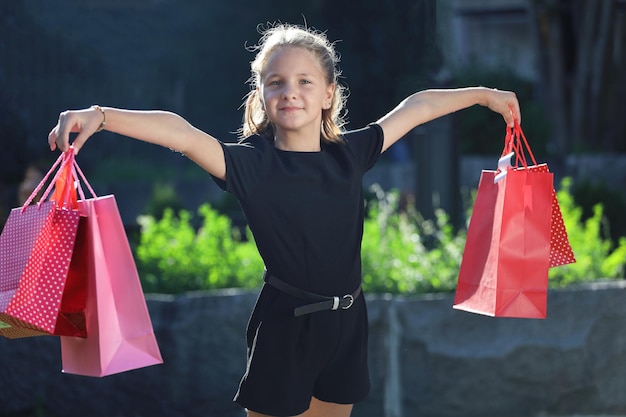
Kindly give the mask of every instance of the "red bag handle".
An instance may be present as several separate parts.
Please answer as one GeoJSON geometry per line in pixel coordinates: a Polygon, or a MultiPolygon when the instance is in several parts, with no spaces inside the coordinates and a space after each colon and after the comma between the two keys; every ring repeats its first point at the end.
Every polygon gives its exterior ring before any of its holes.
{"type": "Polygon", "coordinates": [[[525,167],[529,167],[526,160],[525,152],[528,152],[533,165],[537,165],[536,159],[520,126],[516,118],[514,121],[514,127],[507,127],[507,130],[505,138],[505,145],[501,155],[502,157],[514,151],[516,159],[515,168],[519,167],[520,163],[525,167]]]}
{"type": "Polygon", "coordinates": [[[498,182],[506,176],[509,169],[511,168],[515,169],[520,167],[520,164],[527,169],[528,165],[525,154],[527,151],[534,166],[537,165],[536,160],[532,151],[517,119],[514,119],[514,127],[506,127],[506,132],[503,151],[499,160],[497,173],[494,177],[494,183],[498,182]],[[515,157],[515,165],[512,165],[511,160],[514,155],[515,157]]]}
{"type": "Polygon", "coordinates": [[[74,161],[74,155],[73,148],[70,148],[66,153],[62,167],[60,169],[60,175],[57,175],[55,182],[54,180],[55,187],[54,191],[50,198],[51,201],[56,201],[58,206],[62,208],[66,208],[74,210],[78,209],[77,193],[72,169],[74,161]]]}

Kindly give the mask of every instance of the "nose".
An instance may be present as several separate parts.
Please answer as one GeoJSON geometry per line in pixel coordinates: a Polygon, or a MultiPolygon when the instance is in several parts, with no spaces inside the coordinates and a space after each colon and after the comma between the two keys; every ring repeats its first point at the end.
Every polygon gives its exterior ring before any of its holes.
{"type": "Polygon", "coordinates": [[[297,95],[297,91],[295,87],[292,83],[285,83],[284,86],[282,93],[282,99],[284,100],[295,99],[297,95]]]}

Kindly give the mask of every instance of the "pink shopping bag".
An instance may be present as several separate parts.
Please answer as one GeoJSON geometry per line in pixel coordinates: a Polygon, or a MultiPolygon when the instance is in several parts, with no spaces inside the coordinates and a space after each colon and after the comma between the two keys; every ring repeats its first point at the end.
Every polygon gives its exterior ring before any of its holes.
{"type": "MultiPolygon", "coordinates": [[[[61,337],[63,372],[82,375],[100,377],[161,363],[163,362],[156,339],[133,257],[114,196],[95,197],[93,190],[89,187],[95,198],[79,200],[79,210],[87,219],[86,235],[88,282],[87,300],[85,313],[86,317],[87,338],[61,337]]],[[[75,165],[88,187],[89,185],[77,165],[75,165]]]]}
{"type": "Polygon", "coordinates": [[[62,154],[23,206],[12,210],[0,237],[0,335],[10,338],[16,338],[46,335],[58,335],[85,336],[84,310],[85,306],[86,286],[80,271],[81,245],[83,230],[79,212],[73,208],[76,204],[76,196],[67,189],[59,186],[71,181],[73,155],[72,151],[62,154]],[[29,205],[59,164],[60,168],[38,204],[29,205]],[[55,201],[44,201],[55,185],[55,201]]]}

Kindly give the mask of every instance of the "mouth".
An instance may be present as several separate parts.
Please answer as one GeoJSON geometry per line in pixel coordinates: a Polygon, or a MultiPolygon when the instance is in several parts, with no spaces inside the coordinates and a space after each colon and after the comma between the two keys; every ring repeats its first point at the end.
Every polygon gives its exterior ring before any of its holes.
{"type": "Polygon", "coordinates": [[[285,107],[279,108],[279,112],[280,111],[288,113],[293,112],[300,110],[301,110],[301,108],[292,106],[289,106],[285,107]]]}

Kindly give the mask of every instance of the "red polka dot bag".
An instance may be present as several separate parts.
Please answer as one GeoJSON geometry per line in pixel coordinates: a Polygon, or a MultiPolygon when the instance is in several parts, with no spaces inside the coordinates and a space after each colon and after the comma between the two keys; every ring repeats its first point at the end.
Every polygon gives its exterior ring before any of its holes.
{"type": "Polygon", "coordinates": [[[496,317],[545,318],[547,313],[548,268],[575,262],[553,186],[553,174],[549,172],[547,164],[537,164],[520,126],[516,123],[514,128],[506,130],[505,146],[496,171],[484,170],[481,174],[460,268],[453,308],[496,317]],[[532,165],[528,165],[525,158],[525,149],[532,159],[532,165]],[[515,166],[511,166],[511,158],[515,156],[515,166]]]}
{"type": "Polygon", "coordinates": [[[82,259],[84,232],[84,223],[77,208],[76,195],[72,191],[71,182],[72,155],[62,154],[23,206],[12,210],[0,236],[0,335],[9,338],[17,338],[46,335],[86,336],[85,318],[86,284],[82,259]],[[34,205],[30,204],[58,166],[59,169],[39,202],[34,205]],[[55,189],[50,201],[45,201],[54,185],[55,189]]]}
{"type": "MultiPolygon", "coordinates": [[[[552,187],[551,196],[550,248],[549,263],[550,268],[556,267],[577,262],[572,248],[570,244],[555,189],[552,187]]],[[[505,140],[506,145],[502,157],[511,152],[516,152],[516,165],[515,170],[527,170],[533,172],[550,172],[547,163],[537,164],[537,163],[524,134],[520,126],[516,123],[515,128],[509,134],[505,140]],[[526,148],[534,165],[528,165],[524,155],[524,148],[526,148]]]]}
{"type": "Polygon", "coordinates": [[[82,260],[86,266],[87,290],[85,312],[87,338],[61,335],[62,370],[66,373],[97,377],[101,377],[153,365],[159,364],[163,362],[157,342],[136,266],[114,195],[96,196],[77,163],[73,162],[75,175],[83,181],[94,198],[85,198],[80,182],[78,188],[78,210],[86,221],[84,253],[82,260]]]}

